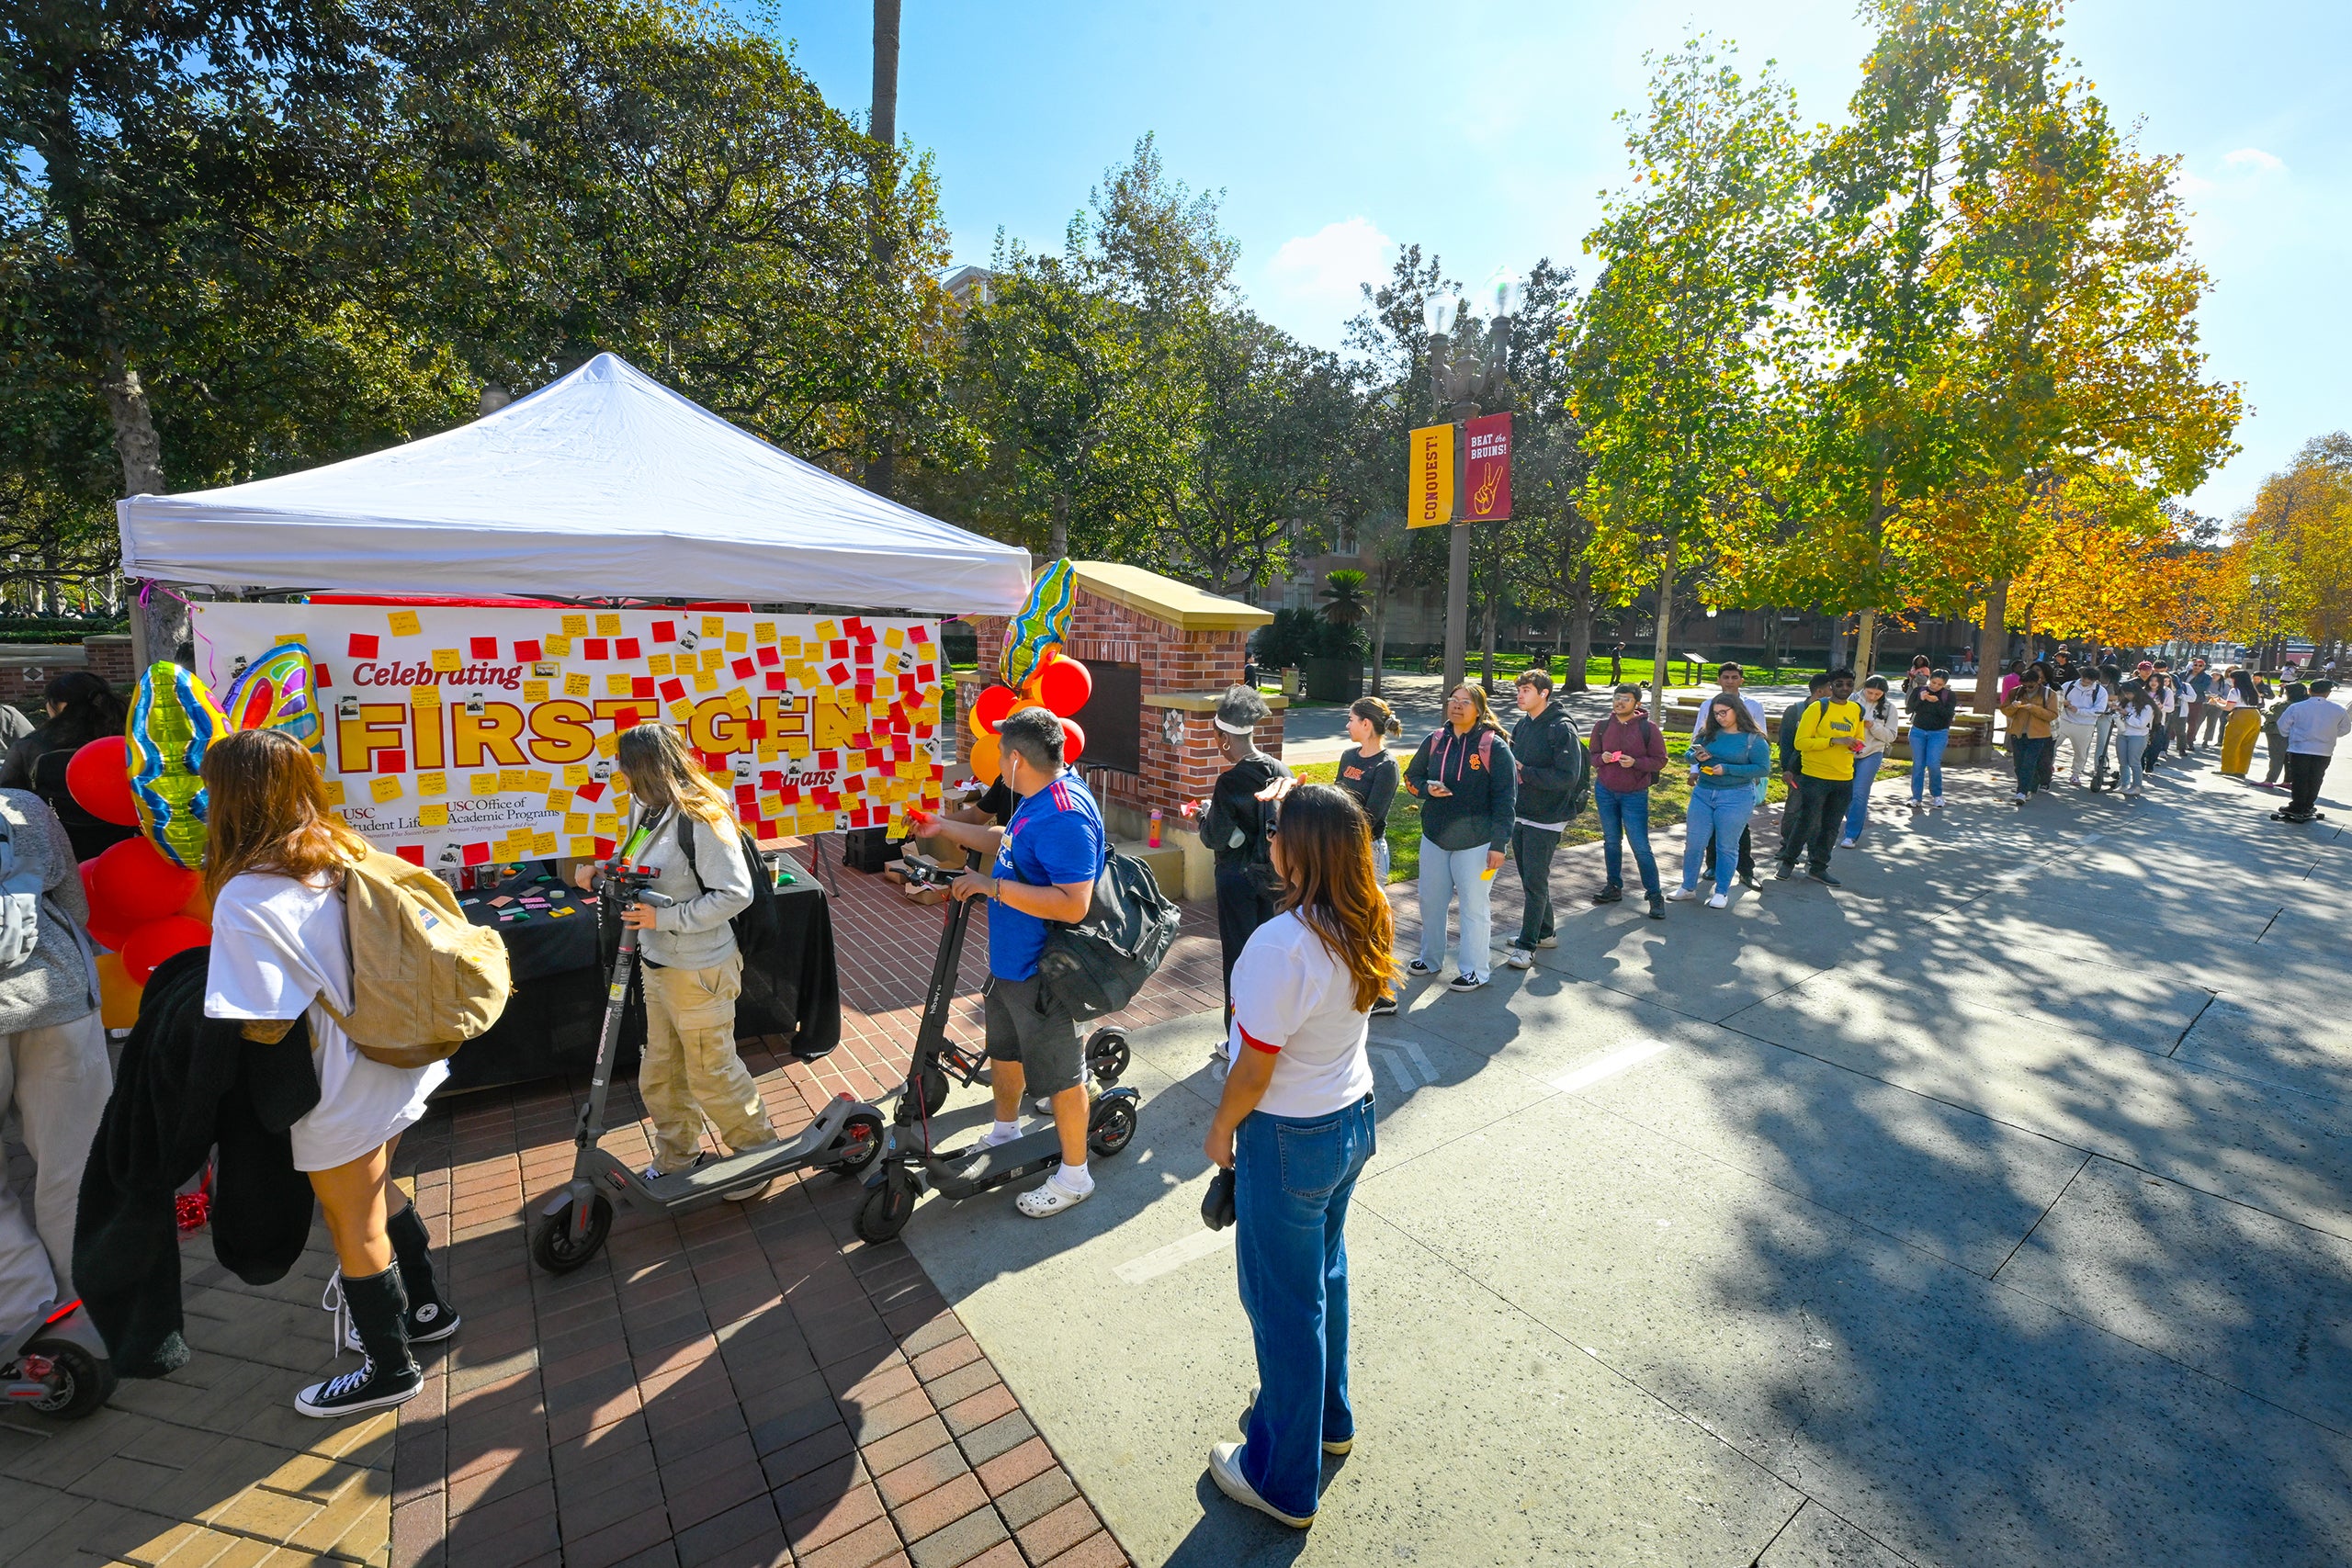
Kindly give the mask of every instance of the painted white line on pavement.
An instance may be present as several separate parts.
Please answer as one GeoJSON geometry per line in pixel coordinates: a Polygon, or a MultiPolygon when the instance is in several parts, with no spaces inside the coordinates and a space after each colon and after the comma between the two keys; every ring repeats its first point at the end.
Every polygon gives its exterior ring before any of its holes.
{"type": "Polygon", "coordinates": [[[1374,1053],[1387,1068],[1396,1082],[1403,1095],[1408,1097],[1416,1091],[1419,1085],[1406,1065],[1404,1057],[1399,1051],[1384,1046],[1374,1048],[1374,1053]]]}
{"type": "Polygon", "coordinates": [[[1114,1267],[1114,1276],[1123,1283],[1135,1285],[1173,1270],[1189,1262],[1231,1246],[1235,1235],[1234,1227],[1213,1231],[1204,1228],[1176,1242],[1157,1248],[1114,1267]]]}
{"type": "MultiPolygon", "coordinates": [[[[1367,1038],[1374,1046],[1396,1046],[1410,1059],[1421,1083],[1435,1085],[1440,1081],[1440,1076],[1420,1043],[1409,1037],[1367,1032],[1367,1038]]],[[[1390,1062],[1391,1069],[1408,1094],[1419,1086],[1405,1071],[1396,1051],[1383,1051],[1378,1054],[1390,1062]]]]}
{"type": "Polygon", "coordinates": [[[1423,1048],[1419,1043],[1408,1040],[1402,1043],[1402,1048],[1411,1059],[1425,1083],[1434,1086],[1439,1080],[1439,1076],[1423,1048]]]}
{"type": "Polygon", "coordinates": [[[1587,1062],[1551,1081],[1552,1087],[1564,1092],[1574,1093],[1628,1069],[1668,1050],[1670,1043],[1663,1040],[1648,1039],[1631,1042],[1587,1062]]]}

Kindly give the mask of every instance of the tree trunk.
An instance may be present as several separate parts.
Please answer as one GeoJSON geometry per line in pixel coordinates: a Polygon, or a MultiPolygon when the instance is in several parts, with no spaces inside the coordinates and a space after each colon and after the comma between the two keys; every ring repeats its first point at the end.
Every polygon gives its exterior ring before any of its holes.
{"type": "Polygon", "coordinates": [[[2008,580],[1996,581],[1989,592],[1980,642],[1975,689],[1972,705],[1978,713],[1991,715],[1996,707],[2001,668],[2006,664],[2006,616],[2008,580]]]}
{"type": "Polygon", "coordinates": [[[1652,720],[1662,728],[1663,694],[1669,659],[1675,541],[1669,536],[1660,570],[1650,706],[1652,720]]]}
{"type": "Polygon", "coordinates": [[[1567,692],[1579,694],[1589,690],[1589,665],[1592,647],[1593,612],[1590,568],[1587,567],[1579,572],[1575,584],[1565,684],[1567,692]]]}
{"type": "Polygon", "coordinates": [[[1048,547],[1048,563],[1065,558],[1068,553],[1068,525],[1069,500],[1067,490],[1057,491],[1054,502],[1048,547]]]}
{"type": "Polygon", "coordinates": [[[1489,590],[1483,610],[1482,640],[1483,662],[1483,686],[1491,696],[1495,688],[1495,661],[1499,589],[1489,590]]]}
{"type": "Polygon", "coordinates": [[[1374,592],[1372,648],[1372,667],[1369,684],[1369,694],[1376,697],[1383,695],[1383,673],[1385,666],[1385,616],[1389,594],[1388,573],[1384,570],[1379,575],[1374,592]]]}
{"type": "Polygon", "coordinates": [[[1858,685],[1871,674],[1876,661],[1876,644],[1878,634],[1877,616],[1874,609],[1865,609],[1859,614],[1856,634],[1856,649],[1853,662],[1858,685]]]}
{"type": "MultiPolygon", "coordinates": [[[[896,130],[901,0],[873,0],[872,78],[868,135],[876,146],[872,182],[876,197],[876,217],[870,240],[877,272],[887,273],[895,253],[891,236],[879,219],[882,194],[886,182],[894,180],[892,160],[898,138],[896,130]]],[[[886,427],[878,434],[874,454],[865,467],[865,484],[869,491],[887,497],[891,493],[895,465],[895,434],[886,427]]],[[[888,411],[876,408],[886,420],[888,411]]]]}
{"type": "MultiPolygon", "coordinates": [[[[103,386],[110,413],[115,446],[124,473],[125,496],[165,493],[166,485],[160,443],[151,406],[139,374],[119,347],[109,350],[107,375],[103,386]]],[[[147,593],[130,615],[135,670],[142,671],[154,660],[173,659],[183,637],[185,620],[178,599],[159,591],[147,593]]]]}

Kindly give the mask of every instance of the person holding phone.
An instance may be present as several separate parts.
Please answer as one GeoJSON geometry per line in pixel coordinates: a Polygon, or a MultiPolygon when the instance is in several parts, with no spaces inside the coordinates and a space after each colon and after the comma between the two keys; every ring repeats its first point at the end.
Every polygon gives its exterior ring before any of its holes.
{"type": "Polygon", "coordinates": [[[1419,883],[1422,931],[1419,953],[1408,966],[1410,974],[1433,976],[1443,964],[1448,908],[1459,897],[1460,931],[1452,991],[1469,992],[1488,984],[1492,927],[1490,897],[1494,876],[1505,861],[1515,821],[1517,794],[1516,760],[1481,688],[1465,682],[1450,694],[1444,724],[1425,739],[1406,769],[1405,785],[1423,802],[1419,883]]]}
{"type": "Polygon", "coordinates": [[[1641,709],[1642,687],[1629,683],[1616,687],[1611,714],[1596,728],[1589,745],[1595,768],[1594,796],[1603,834],[1606,883],[1591,898],[1596,905],[1623,901],[1623,846],[1629,842],[1647,897],[1649,919],[1665,919],[1663,893],[1648,837],[1649,791],[1666,766],[1667,755],[1663,733],[1641,709]]]}
{"type": "Polygon", "coordinates": [[[1686,819],[1686,846],[1681,886],[1669,897],[1679,901],[1696,898],[1703,862],[1713,851],[1715,886],[1706,904],[1714,909],[1727,907],[1737,837],[1745,831],[1755,807],[1757,787],[1768,777],[1771,765],[1771,748],[1747,705],[1733,694],[1720,693],[1711,700],[1689,752],[1691,795],[1686,819]]]}
{"type": "Polygon", "coordinates": [[[1839,825],[1852,796],[1856,761],[1866,747],[1863,711],[1852,699],[1855,682],[1851,669],[1828,671],[1826,697],[1807,704],[1797,722],[1793,741],[1800,765],[1796,807],[1783,835],[1775,878],[1785,881],[1792,874],[1800,855],[1808,858],[1808,878],[1827,886],[1842,886],[1828,871],[1839,825]]]}
{"type": "Polygon", "coordinates": [[[1923,808],[1923,789],[1926,808],[1940,810],[1943,805],[1943,760],[1949,746],[1951,728],[1957,710],[1957,694],[1950,685],[1951,671],[1940,667],[1931,670],[1927,684],[1908,698],[1912,770],[1910,784],[1911,807],[1915,812],[1923,808]]]}

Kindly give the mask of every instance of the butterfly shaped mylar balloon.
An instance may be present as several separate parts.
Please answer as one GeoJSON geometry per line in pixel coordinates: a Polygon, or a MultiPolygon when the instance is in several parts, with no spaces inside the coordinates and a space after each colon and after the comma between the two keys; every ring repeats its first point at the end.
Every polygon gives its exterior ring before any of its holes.
{"type": "Polygon", "coordinates": [[[290,735],[315,756],[322,755],[324,727],[311,658],[301,644],[283,644],[270,649],[236,678],[224,704],[216,704],[206,683],[194,672],[169,662],[155,663],[141,675],[126,726],[130,781],[142,831],[160,853],[182,868],[200,869],[204,859],[209,803],[202,771],[206,751],[215,739],[236,729],[278,728],[290,735]]]}
{"type": "Polygon", "coordinates": [[[999,670],[1002,683],[1019,693],[1042,665],[1051,649],[1058,649],[1065,639],[1074,606],[1075,575],[1073,564],[1067,558],[1054,562],[1036,580],[1022,610],[1009,622],[999,670]]]}

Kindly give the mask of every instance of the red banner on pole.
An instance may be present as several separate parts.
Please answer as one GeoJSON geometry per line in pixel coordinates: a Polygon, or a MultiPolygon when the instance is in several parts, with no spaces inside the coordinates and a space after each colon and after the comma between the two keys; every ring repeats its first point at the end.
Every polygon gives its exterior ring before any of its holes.
{"type": "Polygon", "coordinates": [[[1467,458],[1464,475],[1464,517],[1469,521],[1505,520],[1511,516],[1510,459],[1512,415],[1500,412],[1466,421],[1467,458]]]}

